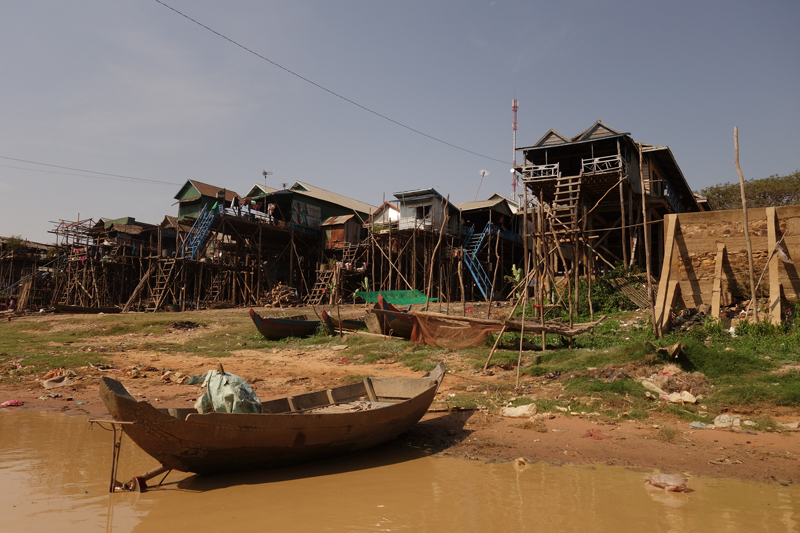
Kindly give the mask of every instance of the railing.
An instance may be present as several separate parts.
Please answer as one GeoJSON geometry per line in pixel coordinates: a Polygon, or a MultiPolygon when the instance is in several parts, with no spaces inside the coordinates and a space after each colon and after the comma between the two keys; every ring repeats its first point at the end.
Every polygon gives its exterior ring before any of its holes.
{"type": "Polygon", "coordinates": [[[559,163],[553,164],[524,166],[522,169],[522,178],[523,182],[528,182],[543,179],[557,178],[559,174],[559,163]]]}
{"type": "Polygon", "coordinates": [[[611,172],[620,172],[625,176],[627,173],[627,164],[621,156],[617,155],[609,156],[587,159],[582,159],[582,175],[592,175],[611,172]]]}

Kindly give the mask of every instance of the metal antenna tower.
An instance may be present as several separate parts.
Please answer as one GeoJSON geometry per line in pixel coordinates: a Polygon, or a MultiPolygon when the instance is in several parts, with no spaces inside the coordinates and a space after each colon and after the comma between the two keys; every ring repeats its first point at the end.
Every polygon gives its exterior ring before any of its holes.
{"type": "Polygon", "coordinates": [[[516,191],[517,181],[516,174],[514,168],[516,165],[516,146],[517,142],[516,139],[518,124],[517,122],[518,100],[514,97],[512,101],[513,121],[512,125],[513,135],[513,154],[512,156],[513,166],[511,170],[512,176],[512,182],[513,198],[516,198],[516,191]]]}

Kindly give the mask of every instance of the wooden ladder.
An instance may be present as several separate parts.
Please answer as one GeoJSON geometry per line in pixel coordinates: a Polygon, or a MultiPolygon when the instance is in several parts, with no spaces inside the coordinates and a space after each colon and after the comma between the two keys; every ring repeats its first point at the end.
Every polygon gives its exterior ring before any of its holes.
{"type": "Polygon", "coordinates": [[[568,232],[575,230],[578,222],[581,176],[571,176],[563,177],[559,174],[557,179],[556,188],[551,206],[552,222],[554,230],[558,233],[568,232]]]}
{"type": "Polygon", "coordinates": [[[150,312],[155,312],[161,307],[167,295],[172,292],[172,288],[170,284],[176,261],[173,258],[165,261],[161,264],[156,278],[155,286],[148,301],[145,311],[150,312]]]}
{"type": "Polygon", "coordinates": [[[325,270],[321,271],[317,271],[317,280],[308,298],[308,303],[311,305],[319,305],[322,301],[323,298],[328,291],[328,286],[330,281],[334,274],[335,270],[325,270]]]}

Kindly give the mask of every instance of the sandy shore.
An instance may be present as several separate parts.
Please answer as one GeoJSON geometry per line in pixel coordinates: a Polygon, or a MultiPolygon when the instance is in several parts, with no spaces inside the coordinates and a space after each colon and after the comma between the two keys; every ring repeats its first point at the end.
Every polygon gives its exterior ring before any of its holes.
{"type": "MultiPolygon", "coordinates": [[[[488,461],[506,461],[521,457],[533,461],[588,463],[654,469],[667,473],[698,474],[764,482],[793,484],[800,482],[800,432],[767,433],[742,430],[692,430],[686,421],[671,419],[652,419],[609,423],[593,418],[556,412],[537,424],[526,423],[527,419],[503,418],[487,410],[452,410],[448,402],[451,393],[463,392],[465,383],[480,386],[513,385],[513,376],[486,376],[466,371],[448,373],[431,410],[421,423],[400,438],[409,444],[446,455],[488,461]],[[664,440],[664,427],[673,429],[670,440],[664,440]]],[[[0,402],[15,399],[24,402],[24,406],[5,408],[53,411],[79,416],[103,416],[108,414],[100,401],[97,385],[100,375],[109,375],[121,381],[134,396],[164,407],[190,407],[201,392],[200,386],[161,381],[157,369],[168,368],[191,375],[202,374],[222,361],[227,371],[241,376],[253,385],[262,400],[337,386],[349,375],[414,376],[420,375],[399,364],[357,365],[350,363],[344,350],[287,347],[269,350],[241,350],[223,359],[174,355],[169,356],[137,351],[112,356],[114,370],[78,369],[74,385],[47,390],[41,386],[41,376],[19,383],[0,383],[0,402]],[[124,371],[138,365],[143,369],[139,377],[132,377],[124,371]]],[[[553,382],[551,392],[540,383],[534,397],[554,396],[561,387],[553,382]]]]}

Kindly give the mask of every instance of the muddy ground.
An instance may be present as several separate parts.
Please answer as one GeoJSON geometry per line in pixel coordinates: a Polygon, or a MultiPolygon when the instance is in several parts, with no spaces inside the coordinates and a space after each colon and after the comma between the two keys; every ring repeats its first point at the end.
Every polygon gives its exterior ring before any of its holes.
{"type": "MultiPolygon", "coordinates": [[[[590,463],[654,469],[667,473],[697,474],[772,483],[800,484],[800,432],[756,432],[746,430],[692,430],[687,421],[665,418],[616,422],[600,421],[596,417],[556,411],[534,423],[527,418],[502,418],[495,409],[457,410],[450,403],[451,394],[460,393],[471,386],[483,390],[502,385],[514,387],[515,372],[502,372],[489,376],[468,369],[448,372],[429,414],[409,432],[399,438],[410,445],[446,455],[484,461],[507,461],[522,457],[529,461],[590,463]]],[[[40,374],[18,383],[0,382],[0,402],[15,399],[24,402],[24,406],[7,408],[62,412],[78,416],[106,416],[96,386],[100,376],[109,375],[121,381],[135,397],[166,407],[191,407],[201,392],[200,386],[172,382],[159,375],[164,368],[190,375],[200,375],[222,362],[226,371],[242,376],[253,386],[262,401],[337,386],[352,375],[401,376],[421,375],[398,363],[367,365],[352,364],[345,348],[287,346],[282,348],[242,349],[220,360],[201,356],[171,355],[133,348],[110,354],[112,369],[79,368],[73,385],[47,390],[43,389],[40,374]],[[128,370],[138,366],[138,374],[128,370]]],[[[563,391],[558,379],[523,378],[525,396],[536,399],[557,397],[563,391]]],[[[188,342],[200,331],[175,329],[167,333],[176,344],[188,342]]],[[[795,410],[771,414],[781,421],[796,421],[800,416],[795,410]]],[[[113,346],[111,339],[95,337],[97,345],[113,346]]],[[[458,354],[446,354],[452,368],[469,368],[453,364],[458,354]]],[[[137,346],[135,335],[128,339],[128,346],[137,346]]],[[[27,317],[23,320],[43,320],[47,318],[27,317]]]]}

